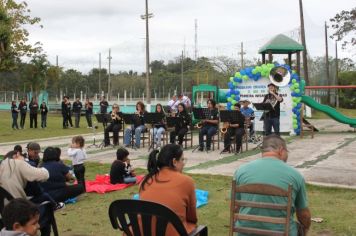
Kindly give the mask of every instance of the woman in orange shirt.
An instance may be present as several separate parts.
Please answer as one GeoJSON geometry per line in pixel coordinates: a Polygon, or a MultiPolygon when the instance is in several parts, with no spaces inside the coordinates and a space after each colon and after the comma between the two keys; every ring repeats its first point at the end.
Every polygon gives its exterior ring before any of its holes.
{"type": "MultiPolygon", "coordinates": [[[[196,226],[197,221],[196,206],[195,188],[193,179],[187,175],[181,174],[186,160],[183,154],[183,150],[179,145],[173,144],[168,144],[162,148],[159,153],[157,150],[151,151],[147,165],[149,173],[145,177],[140,187],[140,199],[159,203],[169,208],[179,216],[183,223],[188,233],[192,231],[196,226]]],[[[172,225],[168,225],[166,232],[166,235],[173,236],[178,234],[175,230],[172,225]]]]}

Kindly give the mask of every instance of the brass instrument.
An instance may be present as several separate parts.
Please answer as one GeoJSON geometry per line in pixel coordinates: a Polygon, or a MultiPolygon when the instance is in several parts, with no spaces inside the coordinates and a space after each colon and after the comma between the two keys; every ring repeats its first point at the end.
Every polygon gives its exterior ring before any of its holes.
{"type": "Polygon", "coordinates": [[[111,119],[114,120],[121,120],[122,118],[121,117],[117,115],[117,113],[112,112],[111,115],[111,119]]]}
{"type": "Polygon", "coordinates": [[[230,122],[225,122],[224,121],[223,126],[220,130],[221,133],[224,134],[225,134],[230,126],[230,122]]]}
{"type": "Polygon", "coordinates": [[[198,129],[201,129],[203,125],[203,123],[205,122],[201,121],[197,123],[196,126],[198,129]]]}
{"type": "Polygon", "coordinates": [[[273,68],[272,68],[270,72],[269,77],[270,81],[276,86],[278,87],[282,87],[287,86],[291,78],[291,76],[288,70],[288,69],[283,66],[277,66],[273,68]]]}

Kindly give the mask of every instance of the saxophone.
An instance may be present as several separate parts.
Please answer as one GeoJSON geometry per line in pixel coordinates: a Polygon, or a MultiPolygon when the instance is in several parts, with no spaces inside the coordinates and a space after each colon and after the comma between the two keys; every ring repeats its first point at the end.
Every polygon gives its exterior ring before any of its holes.
{"type": "Polygon", "coordinates": [[[221,133],[224,134],[226,133],[230,125],[230,122],[225,122],[224,121],[223,126],[220,130],[221,133]]]}

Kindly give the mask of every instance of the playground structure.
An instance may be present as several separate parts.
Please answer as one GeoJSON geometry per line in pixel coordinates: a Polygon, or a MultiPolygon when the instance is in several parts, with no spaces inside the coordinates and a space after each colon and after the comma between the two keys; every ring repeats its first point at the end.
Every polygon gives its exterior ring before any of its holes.
{"type": "MultiPolygon", "coordinates": [[[[297,42],[283,35],[277,35],[259,50],[262,55],[262,63],[270,62],[269,63],[254,67],[250,67],[244,68],[234,74],[228,83],[228,89],[221,89],[216,86],[205,84],[201,84],[197,86],[193,86],[192,97],[192,103],[202,107],[203,99],[200,95],[200,105],[198,99],[199,93],[208,93],[208,98],[214,98],[219,103],[226,103],[226,108],[230,110],[233,105],[240,101],[242,95],[239,91],[244,88],[243,84],[250,82],[256,82],[267,78],[271,79],[271,71],[278,67],[281,67],[288,71],[290,78],[287,84],[283,84],[284,86],[289,88],[291,97],[292,115],[291,117],[294,133],[298,135],[300,134],[303,118],[300,117],[302,103],[316,110],[323,112],[331,118],[341,123],[350,125],[351,127],[356,128],[356,118],[350,118],[340,113],[335,109],[329,106],[321,104],[313,99],[312,97],[305,95],[305,89],[315,89],[322,88],[326,89],[343,88],[356,88],[356,86],[309,86],[305,87],[305,81],[299,77],[300,63],[300,51],[304,50],[303,46],[297,42]],[[286,65],[272,64],[273,57],[272,54],[288,54],[288,61],[286,65]],[[292,61],[291,57],[294,52],[297,56],[295,70],[292,70],[292,61]],[[265,58],[265,54],[268,54],[268,62],[265,58]]],[[[272,80],[271,82],[278,86],[281,85],[272,80]]],[[[267,89],[266,82],[265,84],[265,89],[267,89]]],[[[267,90],[265,90],[265,94],[267,94],[267,90]]]]}

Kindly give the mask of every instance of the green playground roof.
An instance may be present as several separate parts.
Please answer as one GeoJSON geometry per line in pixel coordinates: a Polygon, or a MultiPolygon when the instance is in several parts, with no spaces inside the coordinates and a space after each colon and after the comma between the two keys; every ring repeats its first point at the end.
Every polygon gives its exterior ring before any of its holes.
{"type": "Polygon", "coordinates": [[[263,53],[268,53],[270,50],[272,54],[285,54],[290,53],[288,52],[294,53],[298,51],[303,51],[304,49],[303,45],[300,44],[296,41],[282,34],[273,37],[273,38],[260,48],[258,52],[262,54],[263,53]]]}

